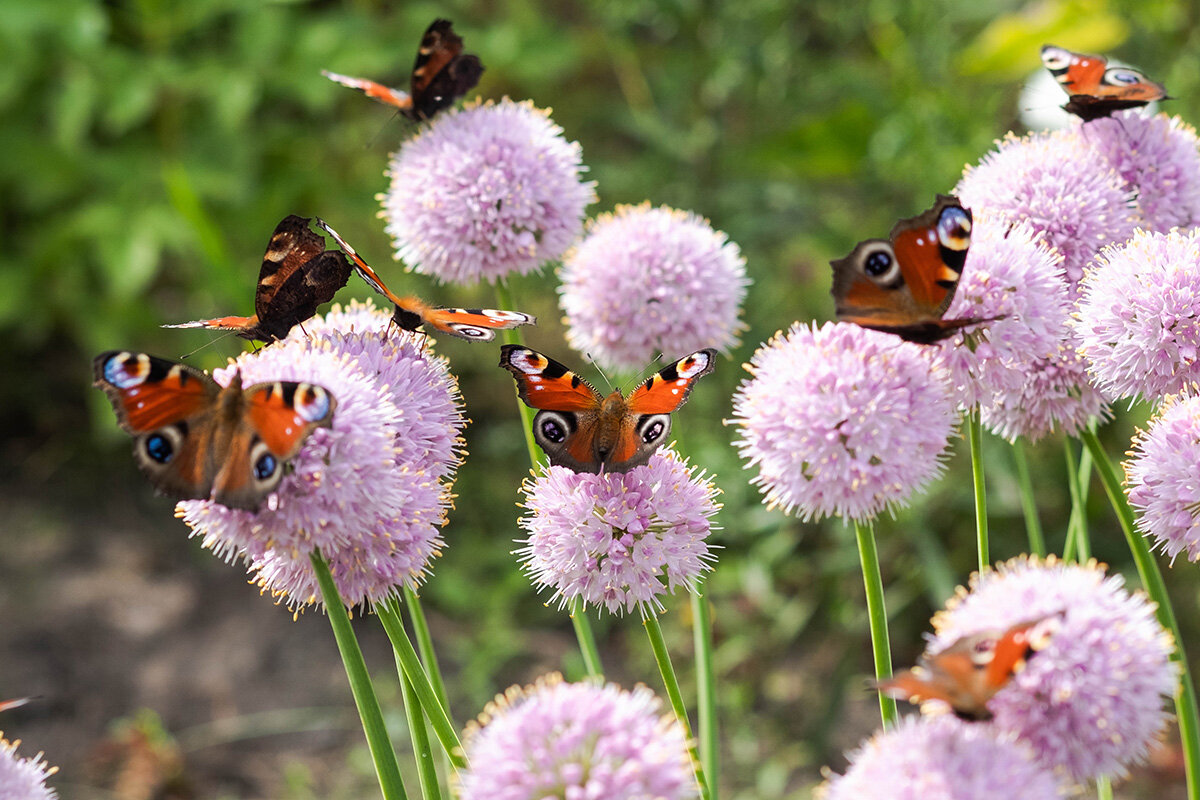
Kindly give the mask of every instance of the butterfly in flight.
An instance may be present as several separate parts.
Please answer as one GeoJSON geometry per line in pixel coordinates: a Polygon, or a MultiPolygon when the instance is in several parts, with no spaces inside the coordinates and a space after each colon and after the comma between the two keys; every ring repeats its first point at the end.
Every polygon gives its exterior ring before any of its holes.
{"type": "Polygon", "coordinates": [[[514,345],[504,345],[501,349],[500,365],[513,374],[521,401],[538,412],[533,421],[534,439],[549,458],[551,465],[566,467],[577,472],[624,472],[646,463],[652,454],[665,442],[671,426],[670,414],[683,405],[697,380],[715,369],[715,349],[705,349],[678,359],[642,383],[627,398],[617,389],[606,398],[560,363],[532,349],[514,345]]]}
{"type": "Polygon", "coordinates": [[[365,79],[351,77],[323,70],[322,74],[339,84],[359,90],[374,100],[395,107],[400,114],[413,121],[427,120],[452,104],[477,84],[484,68],[477,55],[463,53],[463,40],[453,31],[451,21],[436,18],[425,32],[420,44],[411,77],[410,88],[408,92],[365,79]]]}
{"type": "Polygon", "coordinates": [[[310,219],[291,214],[280,222],[273,233],[261,266],[255,297],[255,315],[248,317],[231,316],[162,326],[169,328],[203,328],[213,330],[231,330],[242,338],[269,342],[286,337],[292,327],[312,317],[320,305],[329,301],[348,282],[351,266],[344,254],[335,250],[327,250],[324,238],[309,228],[310,219]]]}
{"type": "Polygon", "coordinates": [[[423,326],[426,330],[476,341],[489,341],[495,338],[495,330],[536,323],[536,317],[521,312],[496,309],[479,309],[434,307],[413,296],[399,297],[389,290],[376,273],[342,237],[322,220],[318,219],[316,224],[332,237],[352,262],[354,269],[365,282],[394,305],[393,322],[403,330],[416,331],[423,326]]]}
{"type": "Polygon", "coordinates": [[[1078,53],[1052,45],[1044,45],[1040,53],[1043,63],[1070,98],[1063,108],[1086,122],[1111,115],[1114,111],[1144,106],[1151,102],[1168,99],[1164,85],[1149,80],[1141,71],[1126,67],[1109,67],[1106,57],[1078,53]]]}
{"type": "Polygon", "coordinates": [[[836,318],[865,327],[891,333],[911,342],[929,344],[948,338],[962,328],[995,320],[999,317],[954,319],[942,319],[952,300],[966,262],[972,228],[972,214],[954,196],[939,195],[934,206],[918,216],[897,221],[888,239],[871,239],[860,242],[848,256],[831,262],[833,273],[832,295],[836,301],[836,318]]]}
{"type": "Polygon", "coordinates": [[[324,388],[305,382],[271,381],[244,387],[238,371],[224,387],[199,369],[143,353],[109,350],[94,359],[94,384],[107,394],[123,430],[135,437],[134,454],[139,465],[159,491],[176,498],[209,498],[234,509],[257,510],[266,496],[281,483],[286,462],[296,455],[313,429],[331,426],[336,401],[324,388]]]}

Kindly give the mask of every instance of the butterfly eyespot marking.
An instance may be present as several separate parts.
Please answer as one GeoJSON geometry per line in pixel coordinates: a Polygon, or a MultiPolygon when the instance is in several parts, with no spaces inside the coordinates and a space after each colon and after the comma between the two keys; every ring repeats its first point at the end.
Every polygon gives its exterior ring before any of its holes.
{"type": "Polygon", "coordinates": [[[670,416],[665,414],[658,414],[642,417],[637,426],[638,435],[644,444],[653,444],[666,436],[670,429],[670,416]]]}
{"type": "Polygon", "coordinates": [[[864,270],[871,278],[880,278],[887,274],[892,268],[894,264],[894,260],[890,254],[882,250],[877,250],[869,255],[864,261],[864,270]]]}
{"type": "Polygon", "coordinates": [[[1071,52],[1062,48],[1050,45],[1045,45],[1041,51],[1041,56],[1044,66],[1053,71],[1067,68],[1070,64],[1071,56],[1071,52]]]}
{"type": "Polygon", "coordinates": [[[461,335],[468,338],[484,341],[494,338],[494,333],[486,329],[464,324],[451,324],[449,327],[461,335]]]}
{"type": "Polygon", "coordinates": [[[972,221],[970,216],[964,209],[957,207],[950,207],[945,209],[939,217],[937,225],[937,231],[938,241],[942,247],[956,251],[965,251],[969,247],[972,228],[972,221]]]}
{"type": "Polygon", "coordinates": [[[1103,80],[1106,84],[1116,84],[1135,85],[1141,82],[1143,78],[1140,74],[1126,69],[1111,69],[1106,71],[1103,80]]]}
{"type": "Polygon", "coordinates": [[[558,412],[543,410],[538,413],[534,420],[534,428],[535,438],[539,443],[546,442],[554,445],[563,444],[574,430],[575,426],[572,418],[558,412]]]}
{"type": "Polygon", "coordinates": [[[257,480],[265,480],[269,478],[274,474],[278,467],[277,459],[271,453],[265,453],[255,462],[254,469],[254,475],[257,480]]]}
{"type": "Polygon", "coordinates": [[[121,389],[128,389],[144,383],[151,373],[151,363],[147,354],[135,354],[128,352],[122,352],[110,357],[103,367],[103,379],[121,389]]]}
{"type": "Polygon", "coordinates": [[[166,435],[159,433],[154,433],[147,437],[144,444],[144,449],[148,457],[153,461],[160,464],[165,464],[169,462],[174,455],[175,451],[171,441],[166,435]]]}

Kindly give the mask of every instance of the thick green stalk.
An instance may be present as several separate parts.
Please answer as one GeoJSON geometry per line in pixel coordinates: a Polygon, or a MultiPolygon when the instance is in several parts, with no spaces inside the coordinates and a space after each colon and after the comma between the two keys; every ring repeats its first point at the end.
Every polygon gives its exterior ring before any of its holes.
{"type": "Polygon", "coordinates": [[[705,800],[711,800],[707,778],[695,742],[680,688],[662,633],[661,627],[656,616],[651,613],[645,613],[644,623],[671,705],[688,741],[688,747],[701,796],[705,800]]]}
{"type": "Polygon", "coordinates": [[[1096,469],[1120,523],[1135,561],[1144,588],[1157,606],[1156,615],[1161,624],[1173,635],[1176,647],[1171,657],[1180,667],[1180,681],[1174,697],[1186,769],[1188,794],[1189,800],[1200,800],[1200,716],[1197,709],[1196,694],[1177,620],[1160,570],[1144,537],[1135,529],[1134,515],[1122,488],[1121,480],[1093,430],[1086,429],[1080,432],[1080,437],[1092,455],[1096,469]]]}
{"type": "Polygon", "coordinates": [[[417,641],[422,663],[439,702],[450,716],[450,712],[447,693],[437,660],[429,628],[418,595],[407,585],[404,589],[404,599],[417,641]]]}
{"type": "Polygon", "coordinates": [[[406,795],[396,758],[368,672],[344,605],[327,564],[318,551],[313,550],[310,557],[326,610],[346,672],[376,770],[383,798],[387,800],[406,800],[406,795]]]}
{"type": "MultiPolygon", "coordinates": [[[[862,568],[876,676],[877,680],[882,681],[892,676],[892,668],[887,620],[881,574],[873,529],[871,525],[855,520],[854,524],[862,568]]],[[[898,714],[896,700],[881,693],[879,697],[881,716],[884,727],[891,727],[896,723],[898,714]]]]}
{"type": "Polygon", "coordinates": [[[1068,486],[1072,502],[1072,508],[1068,523],[1068,534],[1063,553],[1065,561],[1087,562],[1091,558],[1090,541],[1088,534],[1086,505],[1091,473],[1092,455],[1085,449],[1082,453],[1077,467],[1071,442],[1068,438],[1064,443],[1068,486]]]}
{"type": "Polygon", "coordinates": [[[377,606],[375,610],[392,644],[396,659],[400,664],[403,672],[410,682],[419,702],[453,766],[460,769],[465,768],[467,764],[459,739],[445,709],[441,704],[423,669],[418,656],[403,626],[398,609],[398,601],[394,598],[377,606]]]}
{"type": "MultiPolygon", "coordinates": [[[[589,677],[603,678],[603,670],[590,621],[584,611],[582,602],[576,597],[570,604],[570,615],[577,639],[589,677]]],[[[545,457],[535,442],[533,435],[533,424],[534,412],[517,397],[516,402],[521,420],[527,449],[531,464],[536,471],[539,466],[547,464],[545,457]]],[[[506,310],[515,310],[512,294],[504,281],[499,281],[495,286],[499,308],[506,310]]],[[[505,344],[523,344],[521,333],[517,328],[501,331],[505,344]]]]}
{"type": "Polygon", "coordinates": [[[979,411],[972,411],[968,417],[969,447],[971,456],[977,531],[978,568],[981,572],[990,565],[989,543],[984,472],[984,467],[982,459],[982,425],[979,411]]]}
{"type": "Polygon", "coordinates": [[[719,729],[717,712],[715,670],[713,656],[712,620],[709,602],[705,591],[706,583],[698,584],[691,597],[693,616],[693,633],[697,678],[699,745],[700,759],[706,775],[710,791],[710,800],[717,800],[719,779],[719,729]]]}
{"type": "Polygon", "coordinates": [[[439,781],[422,708],[411,683],[404,674],[398,658],[397,665],[402,690],[402,694],[416,761],[423,800],[440,800],[441,796],[439,781]]]}
{"type": "Polygon", "coordinates": [[[1046,546],[1037,511],[1036,502],[1025,453],[1023,445],[1019,438],[1013,441],[1012,446],[1021,498],[1021,503],[1026,526],[1030,552],[1038,556],[1046,556],[1046,546]]]}
{"type": "Polygon", "coordinates": [[[1096,780],[1097,796],[1098,800],[1113,800],[1113,794],[1111,782],[1108,776],[1099,776],[1096,780]]]}

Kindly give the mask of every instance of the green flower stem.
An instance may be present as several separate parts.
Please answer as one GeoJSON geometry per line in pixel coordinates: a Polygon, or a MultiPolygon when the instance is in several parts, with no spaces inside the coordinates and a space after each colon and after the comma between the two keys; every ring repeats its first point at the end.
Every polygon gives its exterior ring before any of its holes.
{"type": "Polygon", "coordinates": [[[1084,429],[1079,435],[1093,457],[1096,468],[1126,537],[1144,587],[1157,606],[1156,615],[1162,625],[1173,635],[1176,646],[1171,658],[1180,667],[1180,682],[1175,694],[1176,713],[1185,760],[1189,800],[1200,800],[1200,714],[1198,714],[1195,690],[1179,628],[1161,572],[1144,537],[1134,529],[1134,515],[1122,488],[1121,482],[1113,465],[1101,445],[1094,430],[1084,429]]]}
{"type": "MultiPolygon", "coordinates": [[[[582,601],[577,598],[571,601],[569,612],[588,675],[595,678],[603,678],[603,669],[590,621],[584,611],[582,601]]],[[[535,470],[547,463],[544,455],[533,439],[533,424],[534,412],[517,397],[516,402],[521,420],[527,449],[531,464],[535,470]]],[[[515,310],[512,294],[504,280],[500,280],[495,287],[499,308],[506,310],[515,310]]],[[[505,344],[524,344],[519,328],[500,331],[505,344]]]]}
{"type": "Polygon", "coordinates": [[[982,423],[978,411],[973,411],[968,418],[969,446],[971,457],[976,517],[977,533],[978,567],[980,571],[986,569],[990,563],[984,469],[982,458],[982,423]]]}
{"type": "Polygon", "coordinates": [[[719,729],[716,700],[716,686],[713,653],[712,617],[705,587],[706,582],[697,585],[691,596],[693,616],[693,632],[697,679],[699,741],[700,758],[710,789],[710,800],[717,800],[719,779],[719,729]]]}
{"type": "Polygon", "coordinates": [[[1072,500],[1072,508],[1068,524],[1068,537],[1064,550],[1064,561],[1076,560],[1080,562],[1087,562],[1091,557],[1086,508],[1087,497],[1093,459],[1089,451],[1083,450],[1077,468],[1071,443],[1068,438],[1065,444],[1069,492],[1072,500]]]}
{"type": "Polygon", "coordinates": [[[1013,441],[1012,446],[1021,498],[1021,503],[1026,525],[1028,540],[1031,553],[1040,556],[1046,556],[1046,546],[1038,514],[1023,443],[1018,439],[1013,441]]]}
{"type": "Polygon", "coordinates": [[[440,800],[441,796],[439,781],[422,708],[411,683],[404,674],[401,663],[397,657],[397,666],[402,690],[402,694],[416,761],[423,800],[440,800]]]}
{"type": "Polygon", "coordinates": [[[705,800],[711,800],[709,788],[702,763],[695,743],[677,678],[673,668],[658,619],[653,613],[647,613],[643,620],[669,699],[675,714],[683,729],[701,796],[705,800]]]}
{"type": "Polygon", "coordinates": [[[569,615],[572,621],[583,659],[587,676],[598,681],[603,680],[603,669],[594,635],[588,619],[582,598],[577,596],[569,602],[569,615]]]}
{"type": "Polygon", "coordinates": [[[1113,794],[1111,782],[1108,776],[1099,776],[1096,780],[1097,796],[1098,800],[1113,800],[1113,794]]]}
{"type": "Polygon", "coordinates": [[[342,600],[327,564],[318,551],[313,549],[310,558],[347,676],[375,766],[383,798],[387,800],[406,800],[406,794],[394,751],[385,726],[381,710],[370,680],[362,653],[356,639],[342,600]]]}
{"type": "Polygon", "coordinates": [[[415,633],[422,663],[435,693],[442,707],[450,714],[447,692],[437,660],[429,628],[418,596],[415,591],[406,586],[403,591],[405,604],[415,633]]]}
{"type": "Polygon", "coordinates": [[[415,694],[445,752],[454,767],[461,769],[466,767],[467,763],[458,737],[446,711],[438,699],[421,664],[417,654],[403,626],[398,609],[398,601],[394,598],[377,606],[375,610],[392,644],[394,652],[404,674],[411,683],[415,694]]]}
{"type": "MultiPolygon", "coordinates": [[[[892,668],[889,637],[881,574],[873,529],[871,525],[855,520],[854,524],[864,581],[875,668],[876,679],[882,681],[892,676],[892,668]]],[[[879,698],[882,723],[885,728],[893,727],[898,717],[896,699],[881,694],[879,698]]]]}

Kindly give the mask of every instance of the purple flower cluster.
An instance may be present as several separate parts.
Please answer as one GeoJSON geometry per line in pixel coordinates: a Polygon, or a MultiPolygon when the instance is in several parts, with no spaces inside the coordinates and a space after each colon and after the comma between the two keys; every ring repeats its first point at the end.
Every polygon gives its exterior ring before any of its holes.
{"type": "Polygon", "coordinates": [[[1162,404],[1146,430],[1135,437],[1130,458],[1125,465],[1129,502],[1135,508],[1137,527],[1155,540],[1157,547],[1173,559],[1186,549],[1189,561],[1200,561],[1200,476],[1200,397],[1195,386],[1187,394],[1169,398],[1162,404]]]}
{"type": "Polygon", "coordinates": [[[393,330],[387,334],[389,314],[361,305],[306,322],[307,335],[297,329],[288,339],[238,359],[234,365],[213,374],[222,383],[238,368],[247,384],[262,380],[302,380],[326,387],[338,402],[332,428],[315,430],[292,463],[293,470],[259,513],[231,509],[206,499],[181,502],[177,512],[210,549],[227,560],[244,558],[261,586],[296,607],[310,604],[319,593],[308,557],[315,548],[325,557],[347,606],[383,601],[403,586],[416,586],[442,545],[440,530],[449,502],[450,481],[459,462],[460,433],[464,424],[456,383],[443,359],[432,355],[424,337],[393,330]]]}
{"type": "Polygon", "coordinates": [[[663,716],[661,700],[644,685],[627,692],[613,684],[565,683],[555,674],[524,690],[516,686],[490,704],[477,722],[468,726],[464,736],[464,749],[471,766],[457,775],[461,800],[547,800],[551,798],[622,800],[690,800],[699,796],[683,731],[674,717],[663,716]]]}
{"type": "Polygon", "coordinates": [[[506,99],[440,114],[414,138],[405,143],[393,157],[388,172],[391,183],[388,192],[380,196],[387,231],[393,239],[397,257],[415,271],[443,281],[469,284],[485,280],[493,283],[511,273],[526,274],[561,256],[581,234],[584,210],[595,198],[593,182],[582,181],[581,149],[577,143],[567,141],[545,111],[506,99]]]}
{"type": "Polygon", "coordinates": [[[618,206],[614,213],[601,215],[590,222],[584,239],[565,258],[561,274],[560,295],[572,348],[589,354],[608,369],[638,370],[660,352],[672,356],[710,347],[725,350],[737,342],[740,306],[749,283],[738,247],[697,215],[645,204],[637,206],[618,206]]]}
{"type": "Polygon", "coordinates": [[[737,446],[745,460],[760,471],[753,480],[765,494],[769,506],[780,506],[789,513],[796,509],[803,519],[833,515],[861,521],[907,501],[911,494],[927,485],[943,469],[942,456],[957,422],[956,403],[949,386],[932,369],[920,346],[901,341],[897,337],[846,323],[828,323],[818,328],[797,324],[758,350],[747,367],[752,375],[734,393],[734,421],[741,429],[737,446]]]}
{"type": "Polygon", "coordinates": [[[30,758],[21,758],[16,755],[16,751],[20,744],[20,740],[10,741],[0,736],[0,800],[53,800],[59,796],[55,791],[46,786],[46,779],[57,771],[57,767],[51,767],[42,759],[42,752],[30,758]]]}
{"type": "Polygon", "coordinates": [[[1112,399],[1134,395],[1153,400],[1178,391],[1200,378],[1200,235],[1194,230],[1190,232],[1152,233],[1140,231],[1126,244],[1106,249],[1085,277],[1077,327],[1081,351],[1087,358],[1094,381],[1112,399]]]}
{"type": "Polygon", "coordinates": [[[1154,617],[1154,606],[1141,594],[1129,594],[1120,575],[1107,575],[1098,564],[1064,564],[1051,558],[1044,562],[1031,558],[1014,560],[972,578],[970,592],[959,596],[934,618],[935,635],[928,648],[934,654],[962,637],[1009,628],[1016,624],[1059,613],[1063,623],[1047,644],[988,703],[996,727],[1030,744],[1038,759],[1049,768],[1064,770],[1073,780],[1082,781],[1102,775],[1124,775],[1129,765],[1145,759],[1150,744],[1160,736],[1170,716],[1163,701],[1172,696],[1177,682],[1177,666],[1169,659],[1174,649],[1172,639],[1154,617]]]}
{"type": "Polygon", "coordinates": [[[975,213],[970,246],[964,271],[946,318],[1001,318],[988,323],[981,333],[960,333],[930,349],[938,368],[946,373],[950,382],[960,393],[962,405],[988,407],[999,394],[1001,400],[1021,391],[1027,384],[1031,363],[1056,353],[1066,334],[1069,300],[1060,258],[1044,244],[1042,235],[1026,222],[1014,223],[994,213],[975,213]]]}
{"type": "Polygon", "coordinates": [[[878,734],[849,755],[849,767],[844,775],[832,775],[816,796],[822,800],[855,800],[885,796],[892,800],[993,800],[1051,800],[1067,796],[1066,788],[1052,772],[1036,761],[1027,746],[989,726],[964,722],[949,716],[904,719],[892,730],[878,734]]]}
{"type": "Polygon", "coordinates": [[[659,596],[680,586],[691,588],[713,558],[707,539],[712,530],[711,518],[721,507],[715,501],[718,490],[670,451],[658,451],[647,464],[623,473],[576,473],[564,467],[551,467],[522,486],[528,512],[519,522],[526,534],[517,552],[537,586],[552,587],[562,606],[577,597],[615,613],[639,608],[644,615],[663,608],[659,596]]]}
{"type": "Polygon", "coordinates": [[[1022,435],[1035,442],[1060,428],[1068,436],[1074,436],[1092,420],[1106,420],[1110,413],[1107,402],[1089,380],[1085,362],[1076,350],[1073,338],[1069,335],[1053,355],[1034,359],[1026,366],[1025,383],[1014,391],[995,393],[990,404],[981,407],[981,420],[989,430],[1011,441],[1022,435]]]}

